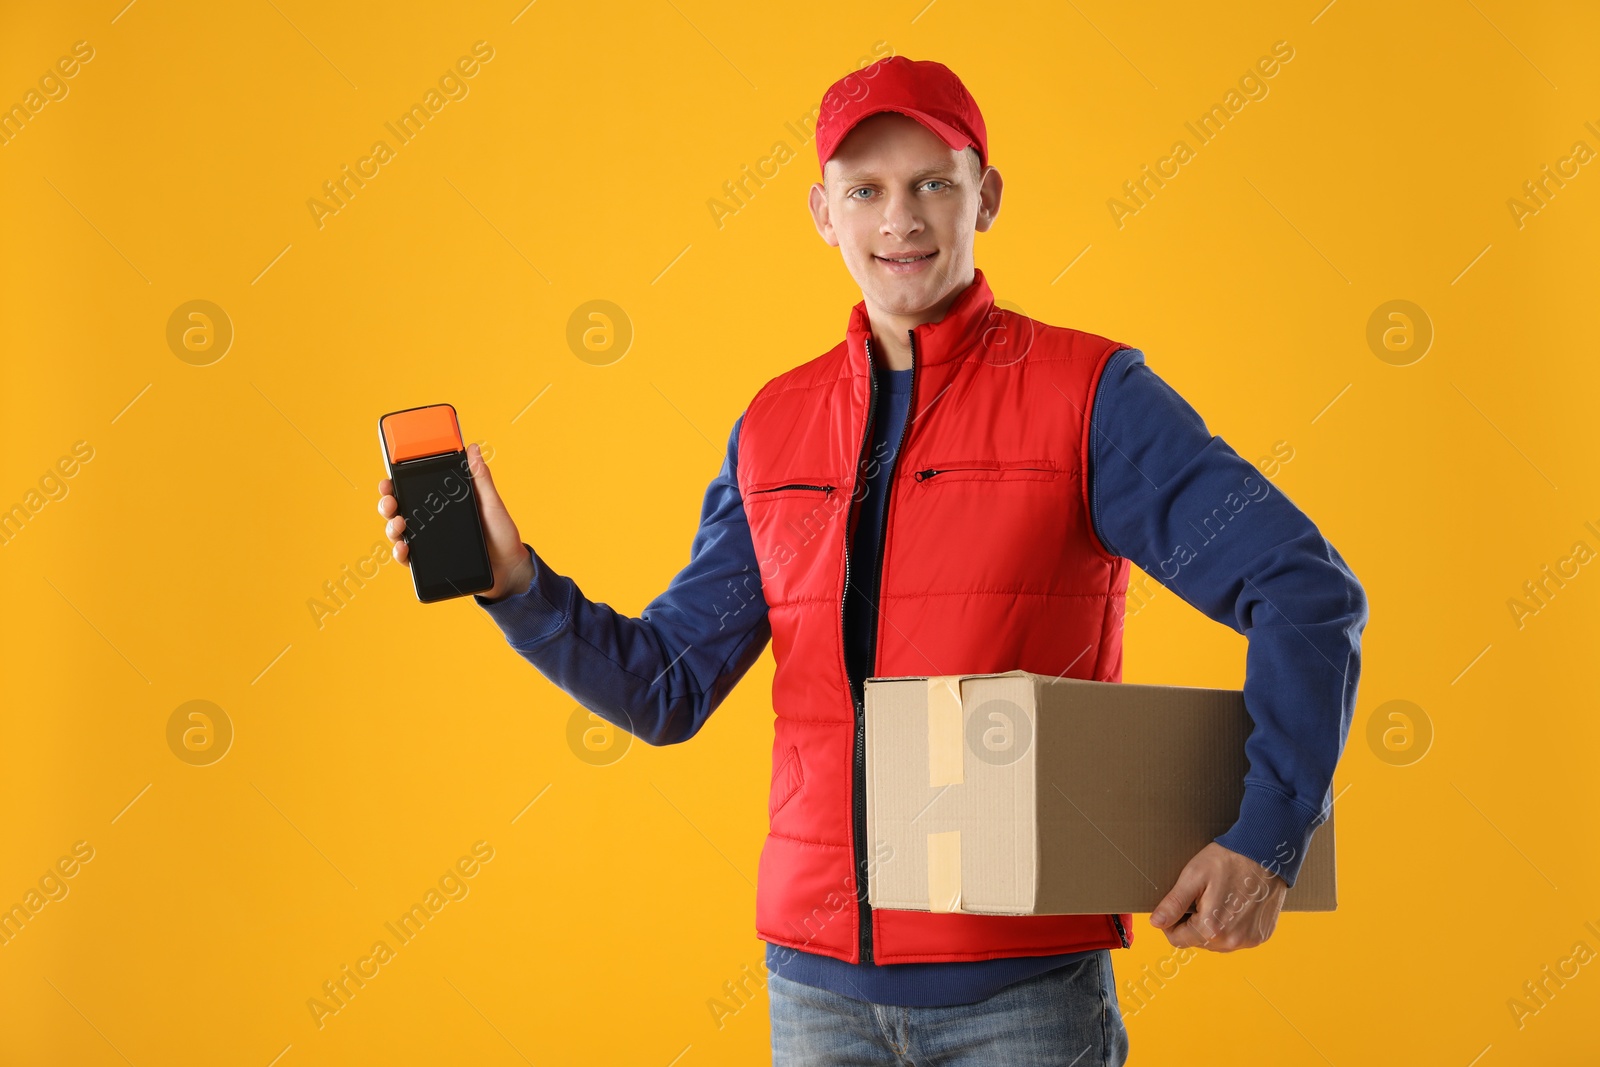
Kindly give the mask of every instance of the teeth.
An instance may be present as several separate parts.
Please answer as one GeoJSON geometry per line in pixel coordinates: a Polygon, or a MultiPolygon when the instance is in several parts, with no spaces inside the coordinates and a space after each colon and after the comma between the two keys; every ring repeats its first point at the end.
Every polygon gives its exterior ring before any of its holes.
{"type": "Polygon", "coordinates": [[[928,257],[931,253],[926,255],[903,258],[899,258],[879,257],[886,259],[886,261],[898,263],[906,263],[915,262],[928,257]]]}

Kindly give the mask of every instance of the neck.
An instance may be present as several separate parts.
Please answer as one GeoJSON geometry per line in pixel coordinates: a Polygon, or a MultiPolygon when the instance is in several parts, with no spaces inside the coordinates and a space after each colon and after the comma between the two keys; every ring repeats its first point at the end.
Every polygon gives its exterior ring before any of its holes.
{"type": "Polygon", "coordinates": [[[909,333],[915,326],[941,320],[955,301],[975,278],[970,269],[964,280],[959,281],[934,305],[915,313],[903,314],[886,311],[875,304],[870,297],[863,294],[866,303],[871,330],[874,351],[880,364],[892,370],[907,370],[913,365],[909,333]]]}

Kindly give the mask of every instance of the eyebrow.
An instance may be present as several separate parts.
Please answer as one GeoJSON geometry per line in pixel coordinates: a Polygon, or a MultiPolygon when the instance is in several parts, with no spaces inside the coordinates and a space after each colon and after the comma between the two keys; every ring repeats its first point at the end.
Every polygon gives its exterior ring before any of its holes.
{"type": "MultiPolygon", "coordinates": [[[[948,174],[954,169],[952,164],[942,163],[918,169],[912,176],[913,181],[937,174],[948,174]]],[[[878,177],[874,172],[866,171],[841,175],[839,181],[845,183],[853,183],[861,181],[872,180],[878,177]]]]}

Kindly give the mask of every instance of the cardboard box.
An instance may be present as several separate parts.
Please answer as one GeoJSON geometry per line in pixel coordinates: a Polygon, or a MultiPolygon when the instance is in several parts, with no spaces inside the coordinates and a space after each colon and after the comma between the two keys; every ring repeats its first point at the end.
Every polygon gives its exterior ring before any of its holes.
{"type": "MultiPolygon", "coordinates": [[[[867,822],[872,847],[893,849],[869,879],[869,904],[875,908],[995,914],[1132,913],[1153,911],[1191,857],[1236,822],[1248,763],[1243,746],[1252,726],[1241,691],[1060,679],[1014,670],[1005,673],[869,679],[865,687],[867,822]]],[[[1336,908],[1333,819],[1317,829],[1284,910],[1321,911],[1336,908]]]]}

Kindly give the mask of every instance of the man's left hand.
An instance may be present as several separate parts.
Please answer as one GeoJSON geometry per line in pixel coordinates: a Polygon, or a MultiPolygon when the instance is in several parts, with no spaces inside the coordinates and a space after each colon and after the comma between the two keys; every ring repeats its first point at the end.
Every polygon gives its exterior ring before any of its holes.
{"type": "Polygon", "coordinates": [[[1195,947],[1224,952],[1257,946],[1270,938],[1289,887],[1280,875],[1268,872],[1260,863],[1212,841],[1186,864],[1172,889],[1151,914],[1152,925],[1164,931],[1174,947],[1195,947]],[[1195,913],[1179,921],[1187,909],[1198,900],[1195,913]]]}

